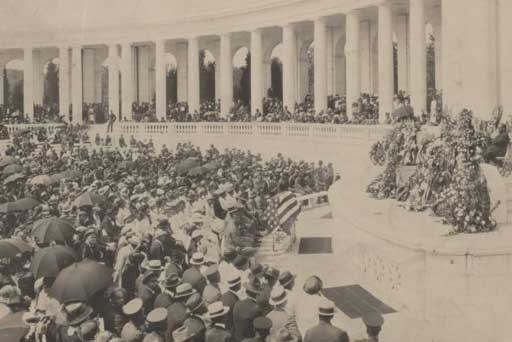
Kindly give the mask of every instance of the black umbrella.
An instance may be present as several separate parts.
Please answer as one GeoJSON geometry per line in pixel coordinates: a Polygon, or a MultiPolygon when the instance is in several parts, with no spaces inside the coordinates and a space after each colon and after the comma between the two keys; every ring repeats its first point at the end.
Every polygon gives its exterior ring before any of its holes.
{"type": "Polygon", "coordinates": [[[112,275],[113,271],[111,268],[92,260],[86,259],[81,262],[75,263],[63,269],[58,275],[50,290],[50,295],[63,304],[76,301],[87,301],[95,295],[113,284],[113,280],[112,275]]]}
{"type": "Polygon", "coordinates": [[[31,271],[35,278],[36,279],[43,277],[56,277],[60,271],[78,260],[78,258],[74,250],[66,246],[55,245],[55,246],[43,248],[37,251],[34,256],[31,263],[31,271]]]}
{"type": "Polygon", "coordinates": [[[27,252],[31,252],[33,248],[29,244],[24,241],[20,239],[11,238],[13,239],[4,239],[0,240],[0,258],[14,258],[18,254],[27,252]]]}

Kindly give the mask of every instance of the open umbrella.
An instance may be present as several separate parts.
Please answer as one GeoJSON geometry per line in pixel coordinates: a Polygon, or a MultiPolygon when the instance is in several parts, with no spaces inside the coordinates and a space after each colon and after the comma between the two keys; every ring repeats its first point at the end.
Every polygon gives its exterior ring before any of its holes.
{"type": "Polygon", "coordinates": [[[17,181],[21,179],[24,179],[26,176],[21,173],[15,173],[9,176],[5,179],[4,179],[3,183],[6,184],[12,183],[17,181]]]}
{"type": "Polygon", "coordinates": [[[52,183],[52,182],[51,178],[47,175],[39,175],[34,177],[30,180],[30,182],[31,184],[48,185],[52,183]]]}
{"type": "Polygon", "coordinates": [[[31,232],[31,236],[39,243],[49,243],[53,241],[59,241],[63,242],[67,241],[71,239],[74,233],[74,229],[71,223],[67,220],[55,217],[48,217],[50,218],[41,219],[33,223],[33,227],[31,232]]]}
{"type": "Polygon", "coordinates": [[[191,176],[193,176],[202,175],[210,171],[202,166],[196,166],[188,171],[188,175],[191,176]]]}
{"type": "Polygon", "coordinates": [[[185,174],[191,169],[195,167],[200,165],[200,163],[198,159],[194,158],[189,158],[181,162],[176,165],[176,171],[179,175],[183,175],[185,174]]]}
{"type": "Polygon", "coordinates": [[[11,258],[15,257],[18,253],[30,252],[32,251],[32,247],[21,239],[17,239],[11,238],[13,239],[4,239],[0,240],[0,258],[11,258]]]}
{"type": "Polygon", "coordinates": [[[61,181],[59,180],[66,179],[71,179],[71,180],[80,178],[83,175],[81,171],[75,170],[67,170],[50,176],[51,182],[52,183],[57,183],[61,181]]]}
{"type": "Polygon", "coordinates": [[[14,157],[8,156],[3,158],[0,161],[0,168],[2,168],[12,164],[14,164],[16,163],[16,159],[14,157]]]}
{"type": "Polygon", "coordinates": [[[5,175],[8,175],[21,172],[23,171],[23,167],[17,164],[12,164],[8,165],[4,168],[2,173],[5,175]]]}
{"type": "Polygon", "coordinates": [[[16,211],[24,211],[33,209],[35,207],[40,204],[40,202],[32,198],[28,197],[26,198],[20,199],[14,202],[13,203],[15,207],[16,211]]]}
{"type": "Polygon", "coordinates": [[[218,161],[212,161],[203,165],[203,168],[205,168],[209,170],[213,170],[218,169],[221,165],[222,164],[218,161]]]}
{"type": "Polygon", "coordinates": [[[9,314],[0,320],[0,341],[11,341],[15,342],[22,341],[29,331],[30,327],[23,321],[23,311],[20,311],[13,314],[9,314]]]}
{"type": "Polygon", "coordinates": [[[50,290],[49,294],[63,304],[76,301],[87,301],[99,292],[107,288],[113,284],[112,274],[114,270],[93,260],[86,259],[80,262],[75,263],[61,270],[50,290]]]}
{"type": "Polygon", "coordinates": [[[75,199],[74,204],[78,208],[86,206],[93,206],[97,204],[105,203],[105,199],[101,196],[96,193],[91,191],[87,191],[79,196],[75,199]]]}
{"type": "Polygon", "coordinates": [[[4,214],[11,213],[17,211],[16,207],[14,203],[15,202],[6,202],[8,203],[4,203],[0,204],[0,213],[4,214]]]}
{"type": "Polygon", "coordinates": [[[36,279],[43,277],[56,277],[60,271],[78,260],[78,258],[74,250],[66,246],[55,245],[55,246],[43,248],[36,252],[31,263],[31,271],[35,278],[36,279]]]}

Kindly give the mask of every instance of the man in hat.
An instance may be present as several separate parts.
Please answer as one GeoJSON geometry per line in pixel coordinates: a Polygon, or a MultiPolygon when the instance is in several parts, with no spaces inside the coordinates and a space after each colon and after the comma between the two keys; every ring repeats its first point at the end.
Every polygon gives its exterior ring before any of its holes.
{"type": "Polygon", "coordinates": [[[122,288],[116,288],[112,290],[109,296],[109,303],[107,308],[103,316],[105,329],[109,331],[114,333],[119,336],[121,333],[122,329],[127,322],[127,318],[123,312],[123,307],[126,303],[128,298],[128,294],[126,290],[122,288]]]}
{"type": "Polygon", "coordinates": [[[201,272],[201,267],[205,262],[203,253],[198,252],[193,254],[189,262],[190,266],[183,274],[182,278],[183,282],[186,282],[192,285],[193,288],[199,293],[203,293],[204,289],[206,285],[206,279],[201,272]]]}
{"type": "Polygon", "coordinates": [[[212,298],[217,296],[214,294],[218,294],[218,297],[227,290],[221,282],[221,276],[220,278],[219,268],[217,264],[213,264],[207,268],[205,272],[205,276],[208,282],[203,291],[203,298],[208,301],[208,305],[215,301],[210,301],[206,298],[208,297],[212,298]],[[214,295],[208,295],[212,293],[214,295]]]}
{"type": "Polygon", "coordinates": [[[237,255],[236,251],[233,249],[228,249],[223,252],[222,257],[219,263],[219,271],[221,278],[222,281],[225,281],[229,275],[236,271],[236,267],[234,267],[233,262],[237,255]]]}
{"type": "Polygon", "coordinates": [[[165,337],[167,314],[167,310],[164,308],[157,308],[148,313],[146,320],[147,324],[147,332],[148,334],[144,337],[143,342],[165,342],[165,337]]]}
{"type": "Polygon", "coordinates": [[[254,333],[255,336],[251,338],[246,338],[241,341],[243,342],[266,342],[270,334],[270,331],[272,327],[272,321],[265,317],[261,316],[254,319],[253,324],[255,335],[254,333]]]}
{"type": "Polygon", "coordinates": [[[188,312],[188,316],[184,322],[183,325],[189,328],[189,330],[193,333],[194,337],[191,341],[198,342],[203,342],[205,333],[206,326],[203,317],[207,310],[205,303],[200,294],[195,293],[187,299],[186,305],[188,312]]]}
{"type": "Polygon", "coordinates": [[[168,312],[167,323],[166,339],[171,340],[174,331],[183,324],[187,317],[187,310],[186,303],[189,297],[196,293],[195,289],[188,283],[184,282],[176,287],[176,292],[174,297],[175,302],[167,308],[168,312]]]}
{"type": "Polygon", "coordinates": [[[296,291],[294,290],[295,284],[295,280],[296,276],[289,271],[283,271],[279,276],[279,284],[286,290],[287,294],[287,298],[286,310],[289,315],[295,317],[296,296],[296,291]]]}
{"type": "Polygon", "coordinates": [[[174,303],[174,298],[176,291],[176,287],[181,284],[181,280],[177,273],[170,273],[165,280],[163,285],[164,289],[162,293],[157,296],[153,305],[154,308],[166,308],[174,303]]]}
{"type": "Polygon", "coordinates": [[[331,321],[334,316],[335,310],[334,304],[330,301],[325,299],[320,301],[318,305],[318,311],[319,323],[315,326],[308,329],[305,334],[304,338],[304,342],[315,342],[319,341],[332,342],[349,342],[348,334],[344,331],[332,325],[331,321]]]}
{"type": "Polygon", "coordinates": [[[148,269],[144,274],[142,278],[142,282],[138,288],[137,293],[139,298],[142,298],[145,312],[149,312],[153,307],[156,297],[160,294],[161,290],[159,284],[159,272],[155,270],[148,269]]]}
{"type": "Polygon", "coordinates": [[[360,340],[354,342],[379,342],[379,336],[384,320],[381,314],[377,312],[370,312],[363,315],[362,319],[367,329],[368,338],[360,340]]]}
{"type": "Polygon", "coordinates": [[[60,333],[60,337],[62,341],[88,341],[94,339],[95,336],[99,329],[99,325],[96,320],[92,319],[93,309],[87,304],[80,302],[74,302],[64,306],[64,312],[66,316],[67,326],[62,326],[60,333]]]}
{"type": "Polygon", "coordinates": [[[135,298],[123,306],[123,312],[127,317],[129,321],[125,324],[121,332],[120,336],[123,340],[128,341],[142,341],[144,334],[144,324],[143,301],[139,298],[135,298]]]}
{"type": "Polygon", "coordinates": [[[230,310],[226,317],[226,324],[228,329],[231,330],[233,329],[233,312],[235,304],[240,300],[241,278],[239,274],[234,272],[227,277],[226,281],[228,289],[222,296],[221,300],[224,306],[228,307],[230,310]]]}
{"type": "Polygon", "coordinates": [[[235,251],[237,247],[252,247],[254,243],[254,240],[252,236],[246,236],[241,233],[244,228],[243,218],[243,214],[241,206],[237,204],[234,204],[228,208],[228,215],[226,216],[225,223],[224,238],[223,238],[221,250],[223,251],[229,249],[235,249],[235,251]]]}
{"type": "Polygon", "coordinates": [[[235,341],[239,342],[246,338],[254,337],[254,333],[253,322],[256,317],[262,316],[262,309],[258,304],[256,298],[262,291],[261,284],[256,281],[245,283],[246,298],[237,302],[234,306],[233,313],[233,322],[235,337],[235,341]]]}
{"type": "Polygon", "coordinates": [[[230,311],[229,307],[225,306],[222,302],[216,302],[208,305],[208,311],[206,317],[211,320],[211,324],[206,331],[205,336],[205,342],[232,342],[232,334],[230,329],[226,326],[227,315],[230,311]]]}
{"type": "Polygon", "coordinates": [[[290,315],[286,310],[287,304],[288,299],[286,290],[281,286],[278,285],[272,289],[269,303],[272,305],[273,309],[266,317],[270,319],[272,322],[271,336],[277,336],[278,332],[283,328],[288,329],[290,333],[297,337],[300,337],[300,333],[296,324],[295,317],[290,315]]]}
{"type": "Polygon", "coordinates": [[[194,337],[193,333],[185,326],[181,326],[172,333],[172,338],[167,340],[169,341],[178,342],[186,342],[191,341],[194,337]]]}
{"type": "Polygon", "coordinates": [[[100,262],[104,262],[105,253],[105,249],[98,243],[98,239],[97,232],[94,228],[89,228],[91,229],[86,230],[83,237],[84,242],[80,248],[80,253],[81,259],[89,259],[100,262]]]}

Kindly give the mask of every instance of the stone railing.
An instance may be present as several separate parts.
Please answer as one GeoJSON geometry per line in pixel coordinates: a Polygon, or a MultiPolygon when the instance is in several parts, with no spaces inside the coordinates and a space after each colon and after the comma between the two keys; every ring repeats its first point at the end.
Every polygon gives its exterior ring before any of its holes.
{"type": "Polygon", "coordinates": [[[142,136],[149,138],[165,135],[179,137],[196,135],[205,137],[212,136],[252,136],[257,137],[280,138],[284,137],[288,138],[305,139],[338,141],[348,139],[366,141],[374,141],[383,137],[390,127],[387,125],[340,125],[318,124],[286,123],[171,123],[139,123],[123,122],[115,125],[115,132],[127,135],[142,136]]]}
{"type": "Polygon", "coordinates": [[[38,123],[36,124],[10,124],[6,125],[7,128],[10,136],[16,132],[22,130],[27,129],[31,129],[46,128],[49,134],[53,134],[56,130],[56,129],[64,126],[64,124],[50,123],[38,123]]]}
{"type": "Polygon", "coordinates": [[[328,198],[328,192],[326,191],[322,191],[324,192],[319,192],[305,195],[301,196],[298,196],[297,199],[301,204],[301,206],[302,210],[308,210],[320,207],[329,205],[328,198]]]}

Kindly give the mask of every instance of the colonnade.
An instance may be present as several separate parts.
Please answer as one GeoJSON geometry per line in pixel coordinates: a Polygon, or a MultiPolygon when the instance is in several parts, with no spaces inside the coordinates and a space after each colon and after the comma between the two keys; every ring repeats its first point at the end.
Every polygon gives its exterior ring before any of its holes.
{"type": "MultiPolygon", "coordinates": [[[[408,0],[404,1],[375,1],[363,8],[349,8],[344,12],[316,16],[307,20],[285,20],[279,25],[247,25],[245,46],[249,48],[251,55],[251,112],[261,108],[268,81],[268,41],[271,33],[280,35],[270,40],[282,42],[283,81],[283,104],[291,111],[304,94],[304,75],[301,56],[304,29],[306,25],[314,43],[314,106],[317,113],[327,109],[327,96],[334,93],[341,77],[348,105],[348,116],[352,115],[350,104],[357,100],[361,92],[370,92],[379,96],[380,117],[392,112],[396,81],[399,89],[409,92],[415,112],[419,114],[427,109],[426,21],[430,21],[435,31],[436,89],[443,89],[444,101],[455,110],[464,105],[484,113],[498,104],[511,102],[505,92],[512,79],[508,59],[496,56],[495,51],[506,56],[510,49],[503,32],[499,30],[505,20],[499,9],[506,9],[511,12],[510,6],[501,0],[408,0]],[[345,43],[342,50],[344,65],[342,75],[334,75],[336,41],[332,42],[335,36],[345,43]],[[465,7],[474,24],[464,32],[459,21],[450,19],[465,7]],[[393,54],[394,42],[398,51],[397,80],[395,80],[393,54]],[[467,58],[467,53],[475,54],[479,48],[488,52],[467,58]],[[479,102],[477,94],[486,98],[479,102]],[[432,8],[438,13],[432,16],[432,8]]],[[[60,43],[58,47],[59,70],[60,111],[65,114],[72,103],[72,122],[80,122],[85,95],[91,93],[90,87],[93,58],[88,51],[100,45],[108,50],[108,96],[109,110],[129,118],[133,101],[151,102],[154,92],[157,117],[164,117],[166,112],[166,53],[172,51],[178,62],[178,101],[187,101],[192,112],[200,108],[199,52],[203,45],[216,46],[216,97],[221,99],[221,113],[227,113],[233,102],[233,49],[240,46],[236,41],[242,32],[238,30],[205,35],[198,33],[180,36],[170,34],[168,39],[163,33],[153,41],[112,40],[95,46],[60,43]]],[[[23,48],[24,72],[24,111],[31,118],[33,105],[39,101],[41,81],[36,70],[37,51],[48,47],[31,45],[23,48]]]]}

